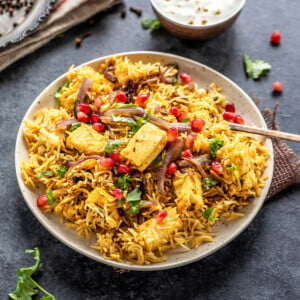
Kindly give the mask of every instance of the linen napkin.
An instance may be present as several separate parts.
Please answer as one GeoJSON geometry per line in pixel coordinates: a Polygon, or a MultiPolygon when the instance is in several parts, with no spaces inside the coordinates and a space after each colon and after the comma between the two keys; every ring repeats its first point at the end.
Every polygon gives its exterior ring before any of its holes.
{"type": "Polygon", "coordinates": [[[34,51],[47,43],[61,33],[66,31],[72,27],[86,20],[92,16],[112,6],[121,2],[123,0],[58,0],[54,6],[54,8],[45,22],[23,40],[19,43],[11,45],[1,50],[0,51],[0,71],[4,69],[12,63],[34,51]]]}

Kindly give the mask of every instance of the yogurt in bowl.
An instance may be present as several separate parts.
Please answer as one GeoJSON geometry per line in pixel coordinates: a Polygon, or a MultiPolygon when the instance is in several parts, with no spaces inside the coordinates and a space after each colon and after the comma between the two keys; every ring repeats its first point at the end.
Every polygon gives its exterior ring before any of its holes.
{"type": "Polygon", "coordinates": [[[203,40],[212,38],[220,34],[230,27],[236,20],[245,4],[246,0],[151,0],[152,7],[162,25],[173,34],[185,39],[199,39],[203,40]]]}
{"type": "Polygon", "coordinates": [[[241,1],[237,0],[155,0],[153,1],[157,6],[158,8],[170,18],[180,23],[187,25],[193,25],[197,26],[213,24],[218,22],[226,18],[232,14],[238,7],[241,1]]]}

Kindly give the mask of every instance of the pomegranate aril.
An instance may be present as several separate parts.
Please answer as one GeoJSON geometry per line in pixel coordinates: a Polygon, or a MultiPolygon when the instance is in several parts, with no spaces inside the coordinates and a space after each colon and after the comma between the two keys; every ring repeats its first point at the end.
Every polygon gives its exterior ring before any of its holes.
{"type": "Polygon", "coordinates": [[[183,157],[188,158],[192,158],[193,156],[192,151],[190,149],[186,149],[183,153],[183,157]]]}
{"type": "Polygon", "coordinates": [[[275,90],[273,91],[280,92],[283,90],[283,84],[280,82],[275,82],[272,84],[272,88],[275,90]]]}
{"type": "Polygon", "coordinates": [[[137,105],[142,106],[143,106],[145,102],[149,99],[149,95],[147,94],[140,94],[136,99],[136,101],[135,101],[137,105]]]}
{"type": "Polygon", "coordinates": [[[83,104],[79,104],[77,107],[77,111],[80,112],[82,112],[86,114],[90,113],[91,109],[89,105],[86,103],[81,103],[83,104]]]}
{"type": "Polygon", "coordinates": [[[168,142],[172,142],[176,140],[178,136],[178,130],[175,128],[169,128],[167,132],[168,142]]]}
{"type": "Polygon", "coordinates": [[[170,163],[170,164],[167,169],[167,174],[171,175],[175,174],[175,173],[177,170],[177,165],[174,163],[170,163]]]}
{"type": "Polygon", "coordinates": [[[192,82],[192,78],[191,75],[188,74],[184,72],[180,73],[180,78],[184,83],[188,83],[192,82]]]}
{"type": "Polygon", "coordinates": [[[214,172],[218,174],[222,174],[223,172],[223,167],[219,162],[215,161],[214,160],[211,164],[211,168],[214,172]]]}
{"type": "Polygon", "coordinates": [[[100,165],[105,168],[112,168],[114,165],[114,161],[110,158],[102,158],[104,159],[100,160],[100,165]]]}
{"type": "Polygon", "coordinates": [[[188,134],[190,135],[187,135],[185,143],[187,148],[192,148],[194,144],[196,137],[196,136],[192,134],[188,134]]]}
{"type": "Polygon", "coordinates": [[[120,164],[118,168],[118,173],[123,174],[127,174],[131,172],[132,170],[130,166],[124,164],[120,164]]]}
{"type": "Polygon", "coordinates": [[[223,119],[227,121],[233,121],[235,119],[236,115],[235,113],[231,112],[225,112],[223,115],[223,119]]]}
{"type": "Polygon", "coordinates": [[[177,118],[179,122],[188,122],[189,120],[189,118],[186,113],[183,113],[181,112],[178,117],[179,118],[177,118]]]}
{"type": "Polygon", "coordinates": [[[101,96],[96,96],[94,100],[94,105],[99,108],[102,106],[103,101],[101,96]]]}
{"type": "Polygon", "coordinates": [[[172,108],[171,106],[170,112],[173,116],[178,117],[180,115],[180,111],[177,107],[173,106],[172,108]]]}
{"type": "Polygon", "coordinates": [[[120,162],[121,160],[121,156],[119,152],[115,151],[113,152],[109,155],[110,158],[114,160],[114,162],[120,162]]]}
{"type": "Polygon", "coordinates": [[[85,123],[89,122],[90,118],[86,113],[82,112],[78,112],[77,114],[77,118],[79,122],[83,122],[85,123]]]}
{"type": "Polygon", "coordinates": [[[245,124],[244,120],[243,119],[240,115],[236,115],[235,120],[234,118],[234,123],[241,124],[245,124]]]}
{"type": "Polygon", "coordinates": [[[100,119],[98,115],[94,113],[93,112],[90,116],[90,117],[92,124],[95,123],[99,123],[100,121],[100,119]]]}
{"type": "Polygon", "coordinates": [[[201,132],[203,128],[205,125],[205,121],[202,119],[197,119],[197,118],[193,120],[191,124],[192,130],[195,132],[201,132]]]}
{"type": "Polygon", "coordinates": [[[46,195],[40,195],[37,199],[37,206],[40,208],[44,206],[48,203],[48,196],[46,195]]]}
{"type": "Polygon", "coordinates": [[[230,103],[225,106],[225,111],[228,112],[233,112],[234,114],[235,110],[235,105],[232,103],[230,103]]]}
{"type": "Polygon", "coordinates": [[[166,210],[162,210],[157,214],[156,218],[156,222],[159,223],[161,222],[167,217],[168,213],[166,210]]]}
{"type": "Polygon", "coordinates": [[[281,34],[278,30],[276,31],[270,36],[270,40],[273,44],[278,45],[281,41],[281,34]]]}
{"type": "Polygon", "coordinates": [[[101,123],[94,123],[92,126],[92,128],[96,131],[100,133],[103,132],[104,128],[104,125],[101,123]]]}
{"type": "Polygon", "coordinates": [[[125,103],[127,101],[127,97],[125,92],[123,91],[117,91],[115,96],[118,101],[125,103]]]}
{"type": "Polygon", "coordinates": [[[113,190],[113,194],[118,201],[119,199],[119,201],[123,199],[124,197],[124,196],[121,189],[120,189],[117,188],[113,190]]]}

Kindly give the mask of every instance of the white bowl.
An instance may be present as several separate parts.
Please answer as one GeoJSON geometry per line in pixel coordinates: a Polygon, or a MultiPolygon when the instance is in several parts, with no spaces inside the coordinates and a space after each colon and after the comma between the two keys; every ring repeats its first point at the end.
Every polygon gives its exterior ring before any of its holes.
{"type": "MultiPolygon", "coordinates": [[[[105,264],[115,267],[133,270],[146,271],[160,270],[178,267],[184,265],[197,261],[213,253],[227,244],[239,235],[252,221],[260,209],[265,199],[271,183],[273,171],[273,150],[271,141],[267,139],[265,146],[270,150],[271,154],[265,174],[269,177],[263,190],[260,197],[254,198],[249,206],[242,209],[246,216],[225,224],[220,223],[213,227],[213,232],[218,234],[213,243],[204,244],[197,248],[187,252],[180,248],[173,249],[167,253],[167,261],[150,265],[140,265],[121,263],[115,261],[105,260],[100,253],[90,247],[93,242],[79,237],[74,229],[67,228],[65,225],[61,224],[59,218],[52,214],[45,214],[36,206],[36,199],[43,191],[31,190],[23,182],[20,171],[20,162],[28,158],[28,152],[25,141],[22,135],[22,128],[26,119],[33,119],[34,114],[39,110],[46,107],[51,107],[55,106],[53,94],[66,80],[65,73],[49,85],[35,100],[29,108],[24,117],[17,136],[15,152],[15,165],[18,183],[26,203],[34,215],[47,230],[66,245],[78,252],[90,258],[105,264]]],[[[230,101],[234,102],[238,112],[242,115],[247,124],[253,124],[261,128],[267,128],[261,113],[248,95],[234,83],[223,75],[204,65],[189,59],[167,53],[140,51],[116,54],[118,56],[128,56],[132,61],[155,62],[160,62],[163,64],[171,62],[177,62],[181,70],[191,74],[194,80],[198,83],[200,87],[207,87],[210,83],[214,82],[223,89],[223,93],[227,96],[230,101]]],[[[95,59],[83,64],[97,68],[108,56],[95,59]]]]}

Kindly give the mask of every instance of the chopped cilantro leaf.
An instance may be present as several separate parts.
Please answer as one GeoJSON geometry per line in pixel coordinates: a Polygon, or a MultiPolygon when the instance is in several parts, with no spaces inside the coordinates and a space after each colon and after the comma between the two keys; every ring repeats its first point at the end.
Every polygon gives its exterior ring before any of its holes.
{"type": "Polygon", "coordinates": [[[59,166],[59,168],[55,170],[56,175],[57,175],[62,178],[64,178],[65,174],[68,170],[65,166],[59,166]]]}
{"type": "Polygon", "coordinates": [[[129,135],[130,134],[134,135],[141,127],[144,124],[149,121],[150,116],[147,112],[143,117],[136,117],[136,122],[130,122],[129,124],[131,128],[131,130],[129,131],[129,135]]]}
{"type": "Polygon", "coordinates": [[[128,185],[132,180],[131,176],[129,174],[125,174],[125,175],[118,177],[118,179],[116,183],[116,186],[121,189],[124,190],[128,190],[128,185]]]}
{"type": "Polygon", "coordinates": [[[122,198],[119,202],[118,200],[117,206],[123,204],[125,202],[125,198],[122,198]]]}
{"type": "Polygon", "coordinates": [[[40,178],[44,176],[48,177],[48,178],[53,176],[53,172],[51,171],[41,171],[40,173],[39,171],[37,178],[40,178]]]}
{"type": "Polygon", "coordinates": [[[126,142],[122,141],[124,140],[109,140],[106,145],[105,148],[105,152],[109,154],[110,154],[117,149],[126,142]]]}
{"type": "Polygon", "coordinates": [[[73,123],[72,126],[67,130],[71,132],[72,132],[81,126],[81,122],[75,122],[77,123],[73,123]]]}
{"type": "Polygon", "coordinates": [[[224,141],[219,138],[215,138],[211,140],[210,141],[210,148],[209,153],[212,160],[216,159],[216,154],[219,149],[223,147],[224,143],[224,141]]]}
{"type": "Polygon", "coordinates": [[[257,79],[262,76],[267,74],[271,69],[271,65],[268,63],[262,60],[254,60],[253,62],[245,52],[244,57],[244,61],[245,71],[248,77],[252,79],[257,79]]]}
{"type": "Polygon", "coordinates": [[[143,19],[141,22],[143,29],[147,30],[149,29],[153,30],[157,30],[161,28],[162,26],[160,22],[161,21],[159,21],[155,19],[145,18],[147,19],[143,19]]]}
{"type": "Polygon", "coordinates": [[[215,181],[210,178],[205,178],[202,180],[202,184],[205,186],[206,190],[208,190],[213,186],[217,185],[219,183],[215,181]]]}
{"type": "Polygon", "coordinates": [[[56,201],[56,198],[55,198],[52,190],[50,188],[47,192],[48,200],[48,204],[51,205],[56,201]]]}
{"type": "Polygon", "coordinates": [[[143,202],[141,199],[142,192],[136,189],[135,189],[127,195],[127,199],[126,200],[130,205],[130,209],[128,213],[129,214],[138,214],[139,212],[140,206],[141,206],[143,202]]]}
{"type": "Polygon", "coordinates": [[[207,208],[202,214],[203,218],[210,221],[214,221],[215,220],[215,216],[212,217],[211,215],[212,215],[214,208],[207,208]]]}
{"type": "Polygon", "coordinates": [[[185,123],[189,122],[189,119],[188,118],[184,118],[183,117],[182,122],[185,123]]]}
{"type": "Polygon", "coordinates": [[[67,81],[62,87],[58,88],[58,89],[55,93],[54,98],[57,100],[59,100],[62,93],[62,88],[65,87],[69,87],[69,82],[67,81]]]}

